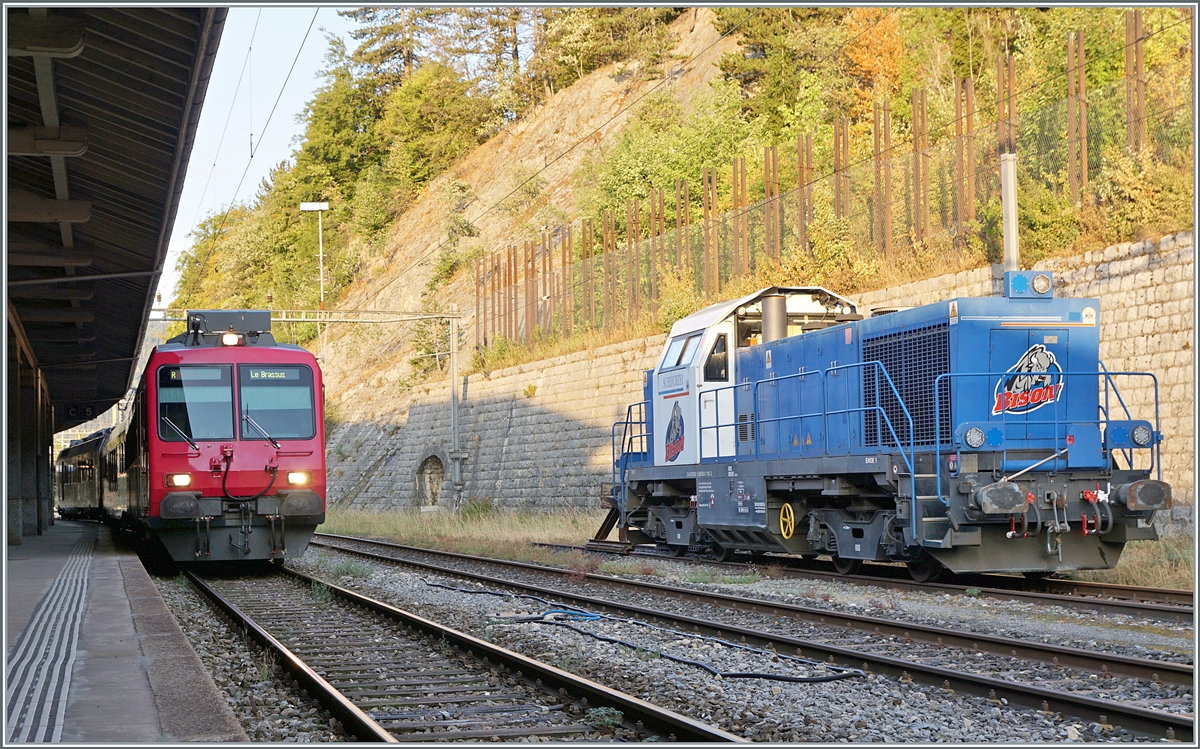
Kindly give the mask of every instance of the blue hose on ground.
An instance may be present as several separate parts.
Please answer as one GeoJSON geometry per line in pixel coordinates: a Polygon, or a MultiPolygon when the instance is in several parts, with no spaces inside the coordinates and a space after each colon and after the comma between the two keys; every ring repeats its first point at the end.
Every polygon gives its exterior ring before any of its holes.
{"type": "MultiPolygon", "coordinates": [[[[579,634],[639,651],[651,653],[672,661],[696,667],[723,678],[756,678],[797,683],[816,683],[833,681],[865,675],[862,670],[829,665],[811,660],[765,650],[713,637],[685,632],[637,620],[601,614],[569,606],[561,608],[552,608],[538,616],[510,617],[505,620],[516,623],[538,623],[565,627],[579,634]],[[551,615],[568,616],[580,621],[597,621],[603,619],[626,624],[641,626],[675,635],[702,640],[767,656],[775,656],[779,658],[816,667],[822,667],[836,673],[819,676],[803,677],[766,673],[740,672],[722,672],[707,664],[675,656],[631,643],[580,629],[565,622],[545,619],[551,615]]],[[[500,597],[530,599],[551,606],[563,605],[537,596],[482,589],[463,588],[433,582],[420,578],[427,586],[440,588],[462,593],[491,595],[500,597]]]]}

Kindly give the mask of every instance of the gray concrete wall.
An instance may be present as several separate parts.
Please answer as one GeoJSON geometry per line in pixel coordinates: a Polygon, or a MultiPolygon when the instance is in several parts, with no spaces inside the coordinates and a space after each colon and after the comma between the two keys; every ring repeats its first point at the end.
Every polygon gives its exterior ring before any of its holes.
{"type": "MultiPolygon", "coordinates": [[[[643,370],[653,366],[666,336],[659,335],[466,378],[462,398],[463,447],[467,452],[465,497],[489,500],[499,507],[532,508],[599,507],[600,484],[611,480],[610,428],[629,404],[641,400],[643,370]]],[[[1034,268],[1054,271],[1059,295],[1097,297],[1101,303],[1101,355],[1110,370],[1147,370],[1158,375],[1164,444],[1163,475],[1175,487],[1175,525],[1191,528],[1193,496],[1193,280],[1192,235],[1188,231],[1154,242],[1127,243],[1082,255],[1038,263],[1034,268]]],[[[329,440],[331,506],[378,509],[422,504],[416,490],[418,467],[433,455],[447,468],[441,504],[449,504],[449,417],[447,384],[416,388],[391,401],[390,407],[356,405],[355,413],[382,412],[380,416],[345,424],[334,430],[329,440]]],[[[860,310],[897,305],[914,306],[959,296],[989,295],[1000,291],[1000,268],[996,265],[858,295],[860,310]]],[[[1131,408],[1153,406],[1152,387],[1118,383],[1131,408]]],[[[388,395],[359,390],[354,397],[376,400],[388,395]]]]}

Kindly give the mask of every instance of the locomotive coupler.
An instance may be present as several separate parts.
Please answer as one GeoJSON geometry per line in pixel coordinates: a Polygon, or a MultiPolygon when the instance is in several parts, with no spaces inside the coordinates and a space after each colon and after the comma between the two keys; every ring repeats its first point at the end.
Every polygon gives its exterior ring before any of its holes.
{"type": "Polygon", "coordinates": [[[196,527],[196,547],[195,556],[198,558],[202,556],[211,556],[210,522],[213,516],[202,516],[195,519],[196,527]],[[201,536],[200,524],[202,520],[205,525],[204,534],[201,536]]]}
{"type": "Polygon", "coordinates": [[[269,521],[270,525],[270,540],[272,557],[279,553],[286,555],[286,522],[285,518],[282,514],[276,515],[267,514],[266,517],[269,521]],[[280,525],[279,539],[277,543],[275,522],[278,518],[280,525]]]}
{"type": "Polygon", "coordinates": [[[241,551],[241,553],[248,556],[251,552],[250,537],[253,531],[251,522],[253,514],[248,502],[239,502],[239,519],[240,523],[239,532],[242,538],[241,544],[236,544],[232,535],[229,537],[229,543],[233,548],[241,551]]]}

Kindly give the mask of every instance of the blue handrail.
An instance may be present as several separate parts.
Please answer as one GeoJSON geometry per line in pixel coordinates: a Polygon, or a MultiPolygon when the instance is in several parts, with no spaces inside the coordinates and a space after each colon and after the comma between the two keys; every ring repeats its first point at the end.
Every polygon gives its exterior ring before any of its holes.
{"type": "Polygon", "coordinates": [[[626,454],[650,453],[650,433],[645,429],[647,400],[628,405],[625,418],[614,423],[610,430],[610,442],[612,454],[612,473],[614,497],[623,516],[626,506],[623,473],[626,461],[622,460],[626,454]],[[635,451],[631,449],[636,441],[643,449],[635,451]],[[617,427],[622,427],[621,439],[617,439],[617,427]],[[642,426],[640,430],[633,432],[634,426],[642,426]],[[620,487],[619,492],[615,487],[620,487]]]}
{"type": "MultiPolygon", "coordinates": [[[[890,418],[880,405],[876,396],[876,405],[872,406],[826,412],[826,440],[828,435],[828,427],[827,422],[829,414],[875,411],[882,415],[908,471],[910,479],[910,511],[911,529],[914,541],[920,538],[917,532],[918,501],[915,485],[915,451],[914,426],[910,411],[898,391],[885,366],[877,360],[868,361],[831,367],[825,370],[827,374],[834,371],[862,368],[873,365],[885,378],[897,402],[902,409],[908,424],[909,446],[909,454],[905,455],[901,441],[895,430],[890,418]]],[[[828,386],[828,378],[825,382],[826,391],[828,386]]]]}
{"type": "MultiPolygon", "coordinates": [[[[1104,403],[1103,410],[1105,418],[1095,420],[1096,426],[1105,425],[1116,420],[1108,419],[1109,407],[1109,387],[1111,386],[1128,419],[1133,419],[1116,386],[1112,376],[1149,377],[1152,381],[1155,405],[1155,434],[1160,433],[1158,386],[1156,375],[1146,372],[1109,372],[1101,362],[1099,371],[1088,372],[1068,371],[1055,373],[1064,385],[1068,377],[1080,377],[1103,378],[1104,388],[1104,403]]],[[[936,376],[934,384],[934,413],[940,413],[941,382],[958,378],[979,377],[994,377],[998,383],[1000,379],[1013,375],[1012,371],[999,372],[968,372],[946,373],[936,376]]],[[[1026,424],[1053,425],[1053,448],[1054,456],[1051,471],[1059,471],[1060,451],[1059,447],[1060,431],[1059,427],[1066,424],[1059,414],[1061,401],[1055,400],[1052,419],[1030,419],[1022,417],[1026,424]]],[[[940,419],[935,419],[935,437],[934,441],[938,499],[944,505],[949,505],[949,497],[943,497],[941,490],[941,448],[943,444],[940,419]]],[[[1161,481],[1161,463],[1160,444],[1155,440],[1150,453],[1152,465],[1146,470],[1156,470],[1157,478],[1161,481]]],[[[1007,424],[1008,420],[1005,414],[994,416],[989,412],[987,421],[1007,424]]],[[[1007,442],[1002,449],[1003,459],[1007,463],[1007,442]]],[[[1129,462],[1132,469],[1132,454],[1129,462]]]]}

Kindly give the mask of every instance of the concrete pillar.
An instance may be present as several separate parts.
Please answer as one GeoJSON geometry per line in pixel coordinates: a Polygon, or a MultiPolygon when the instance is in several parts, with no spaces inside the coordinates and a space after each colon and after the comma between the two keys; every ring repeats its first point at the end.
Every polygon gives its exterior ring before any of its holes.
{"type": "Polygon", "coordinates": [[[19,495],[23,501],[23,516],[22,531],[23,535],[40,535],[43,527],[37,492],[37,438],[38,434],[37,423],[38,416],[36,391],[33,385],[35,373],[27,361],[21,361],[19,371],[19,404],[20,476],[20,486],[19,495]]]}
{"type": "Polygon", "coordinates": [[[19,430],[20,390],[18,383],[19,359],[18,348],[11,331],[8,337],[7,366],[7,456],[6,467],[7,519],[7,540],[9,545],[20,545],[23,516],[23,504],[20,498],[20,447],[19,430]]]}
{"type": "Polygon", "coordinates": [[[39,500],[45,505],[45,512],[48,522],[45,527],[54,526],[54,516],[53,467],[52,463],[53,451],[53,409],[50,403],[44,380],[39,383],[38,391],[39,397],[39,458],[39,500]]]}

